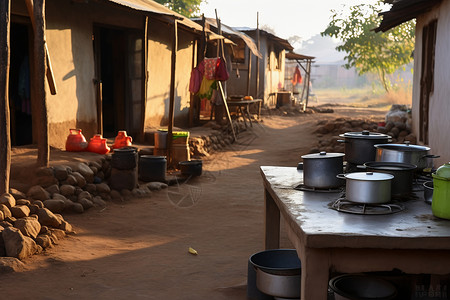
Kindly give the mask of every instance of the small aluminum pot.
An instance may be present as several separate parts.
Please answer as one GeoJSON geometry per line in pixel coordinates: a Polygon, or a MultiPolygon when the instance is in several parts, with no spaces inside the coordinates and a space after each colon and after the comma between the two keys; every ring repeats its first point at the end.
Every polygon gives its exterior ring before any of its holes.
{"type": "Polygon", "coordinates": [[[424,191],[424,199],[426,203],[431,204],[432,204],[433,190],[434,190],[433,181],[427,181],[423,183],[424,191]]]}
{"type": "Polygon", "coordinates": [[[346,179],[346,200],[353,202],[367,204],[379,204],[386,203],[391,201],[391,183],[394,176],[390,174],[375,172],[353,172],[355,173],[343,174],[339,174],[338,177],[346,179]]]}
{"type": "Polygon", "coordinates": [[[418,166],[412,164],[393,162],[366,162],[364,165],[366,171],[373,172],[378,172],[390,174],[394,176],[391,186],[391,196],[407,196],[411,195],[414,175],[414,173],[418,166]]]}
{"type": "Polygon", "coordinates": [[[303,173],[304,185],[314,188],[327,189],[339,187],[343,185],[344,181],[335,176],[343,172],[343,161],[344,153],[328,153],[323,151],[319,153],[310,154],[301,156],[303,160],[303,173]]]}
{"type": "Polygon", "coordinates": [[[415,145],[411,145],[409,142],[405,142],[405,144],[377,144],[373,146],[376,148],[376,154],[375,161],[408,163],[413,164],[417,166],[417,171],[422,171],[432,165],[432,161],[429,161],[429,159],[440,157],[429,154],[430,148],[426,146],[415,145]]]}
{"type": "Polygon", "coordinates": [[[338,142],[345,143],[344,146],[345,157],[346,161],[353,164],[360,165],[364,164],[365,162],[374,161],[376,152],[374,146],[376,144],[387,143],[391,141],[391,136],[385,134],[370,132],[366,130],[360,132],[348,132],[344,134],[338,135],[345,140],[338,140],[338,142]]]}

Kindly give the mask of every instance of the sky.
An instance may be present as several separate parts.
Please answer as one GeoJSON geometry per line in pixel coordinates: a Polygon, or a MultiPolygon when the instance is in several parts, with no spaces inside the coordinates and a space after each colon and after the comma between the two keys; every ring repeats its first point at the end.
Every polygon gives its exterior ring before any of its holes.
{"type": "Polygon", "coordinates": [[[256,28],[257,20],[257,12],[259,12],[259,24],[260,28],[265,25],[273,29],[276,35],[285,39],[296,35],[302,38],[302,40],[307,40],[313,36],[325,30],[331,19],[331,9],[341,10],[344,4],[348,6],[359,4],[374,4],[377,0],[207,0],[207,3],[202,3],[200,7],[201,12],[205,14],[205,17],[211,17],[215,18],[215,9],[217,9],[218,16],[223,24],[234,27],[249,27],[256,28]]]}

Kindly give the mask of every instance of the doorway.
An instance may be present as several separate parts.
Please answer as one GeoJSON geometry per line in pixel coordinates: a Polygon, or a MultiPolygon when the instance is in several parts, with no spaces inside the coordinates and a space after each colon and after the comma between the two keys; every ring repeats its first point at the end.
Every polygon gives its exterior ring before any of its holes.
{"type": "Polygon", "coordinates": [[[31,92],[30,78],[29,33],[29,25],[20,23],[11,22],[10,31],[10,59],[9,82],[9,95],[10,117],[10,127],[11,145],[14,146],[28,145],[33,143],[32,127],[31,92]]]}
{"type": "Polygon", "coordinates": [[[143,100],[141,96],[142,58],[142,39],[138,31],[98,26],[95,28],[94,41],[95,56],[97,67],[97,76],[101,85],[101,93],[97,96],[101,98],[98,102],[98,107],[101,111],[102,133],[104,137],[115,137],[120,130],[125,130],[128,134],[137,136],[140,131],[141,117],[140,109],[143,100]]]}

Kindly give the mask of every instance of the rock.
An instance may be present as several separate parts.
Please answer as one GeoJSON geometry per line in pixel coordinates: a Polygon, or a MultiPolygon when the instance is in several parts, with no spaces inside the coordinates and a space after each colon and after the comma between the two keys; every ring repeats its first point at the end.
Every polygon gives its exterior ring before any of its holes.
{"type": "Polygon", "coordinates": [[[102,164],[98,162],[94,161],[90,161],[92,162],[89,162],[89,166],[92,168],[93,167],[97,169],[98,170],[100,170],[102,168],[102,164]]]}
{"type": "Polygon", "coordinates": [[[93,207],[94,205],[94,203],[92,201],[85,198],[81,198],[83,199],[79,199],[78,203],[80,203],[83,207],[84,210],[88,210],[88,209],[93,207]]]}
{"type": "Polygon", "coordinates": [[[392,136],[396,138],[398,137],[400,131],[397,127],[393,127],[391,130],[392,136]]]}
{"type": "Polygon", "coordinates": [[[30,212],[30,208],[28,206],[24,205],[17,205],[11,208],[10,207],[11,214],[16,218],[23,218],[29,216],[30,212]]]}
{"type": "Polygon", "coordinates": [[[56,237],[57,240],[61,240],[61,239],[65,238],[66,234],[64,230],[59,229],[49,228],[50,231],[52,236],[56,237]]]}
{"type": "Polygon", "coordinates": [[[66,197],[58,193],[54,193],[56,194],[53,194],[52,199],[57,200],[63,200],[67,199],[66,197]]]}
{"type": "Polygon", "coordinates": [[[50,198],[50,195],[42,186],[36,185],[30,188],[27,193],[28,198],[30,198],[36,200],[46,200],[50,198]]]}
{"type": "Polygon", "coordinates": [[[84,211],[84,209],[82,205],[83,204],[77,203],[74,202],[71,208],[73,212],[79,213],[83,213],[84,211]]]}
{"type": "Polygon", "coordinates": [[[9,208],[10,208],[16,205],[16,201],[14,197],[9,193],[5,193],[0,196],[0,204],[4,204],[5,205],[9,208]]]}
{"type": "Polygon", "coordinates": [[[23,205],[30,206],[31,204],[31,202],[29,200],[25,199],[20,199],[16,201],[16,205],[23,205]]]}
{"type": "Polygon", "coordinates": [[[10,188],[10,194],[17,200],[21,199],[25,199],[26,198],[26,194],[16,189],[12,188],[10,188]]]}
{"type": "Polygon", "coordinates": [[[40,232],[41,228],[41,224],[39,222],[36,218],[23,218],[19,219],[15,222],[14,227],[20,230],[23,235],[30,237],[34,239],[37,237],[40,232]]]}
{"type": "Polygon", "coordinates": [[[97,196],[92,199],[92,200],[94,204],[94,206],[101,207],[105,207],[106,205],[106,201],[105,201],[99,196],[97,196]]]}
{"type": "Polygon", "coordinates": [[[88,183],[90,184],[86,184],[84,188],[87,191],[92,194],[95,194],[97,190],[97,185],[92,183],[88,183]]]}
{"type": "Polygon", "coordinates": [[[60,213],[64,211],[66,205],[64,200],[60,199],[51,199],[43,201],[44,207],[50,210],[51,212],[56,213],[60,213]]]}
{"type": "Polygon", "coordinates": [[[99,171],[96,176],[97,177],[101,180],[101,181],[105,179],[105,175],[103,171],[99,171]]]}
{"type": "Polygon", "coordinates": [[[36,216],[38,212],[40,207],[37,205],[33,203],[33,205],[32,203],[29,207],[30,209],[30,214],[36,214],[36,216]]]}
{"type": "Polygon", "coordinates": [[[6,252],[7,256],[14,257],[22,260],[33,255],[34,254],[39,251],[38,245],[34,241],[34,240],[27,236],[24,236],[19,229],[12,227],[8,227],[3,230],[2,235],[5,245],[6,252]]]}
{"type": "Polygon", "coordinates": [[[113,200],[123,200],[121,195],[120,192],[119,192],[116,190],[111,190],[110,195],[113,200]]]}
{"type": "Polygon", "coordinates": [[[71,185],[76,186],[78,183],[77,179],[72,175],[68,175],[66,179],[67,180],[62,181],[61,183],[65,185],[71,185]]]}
{"type": "Polygon", "coordinates": [[[5,217],[4,221],[6,221],[12,224],[13,224],[15,223],[17,219],[13,216],[12,215],[9,217],[5,217]]]}
{"type": "Polygon", "coordinates": [[[61,221],[48,209],[46,208],[40,208],[38,212],[38,216],[40,224],[46,226],[57,228],[61,225],[61,221]]]}
{"type": "Polygon", "coordinates": [[[75,187],[75,194],[78,198],[79,194],[81,194],[83,191],[83,189],[79,187],[75,187]]]}
{"type": "Polygon", "coordinates": [[[54,245],[53,244],[52,240],[49,235],[44,234],[39,234],[35,240],[37,244],[41,246],[41,247],[45,249],[50,248],[54,245]]]}
{"type": "Polygon", "coordinates": [[[62,221],[62,222],[59,228],[60,229],[66,232],[67,233],[73,233],[74,231],[72,225],[66,221],[62,221]]]}
{"type": "Polygon", "coordinates": [[[146,185],[151,191],[160,190],[168,187],[168,185],[164,183],[158,182],[149,182],[151,183],[147,183],[146,185]]]}
{"type": "Polygon", "coordinates": [[[68,196],[74,195],[75,193],[76,188],[74,186],[70,185],[62,185],[60,188],[60,192],[62,195],[67,197],[68,196]]]}
{"type": "Polygon", "coordinates": [[[111,192],[111,190],[109,186],[105,183],[98,183],[100,184],[96,184],[96,187],[97,193],[101,194],[102,193],[107,193],[111,192]]]}
{"type": "Polygon", "coordinates": [[[91,170],[92,170],[95,175],[96,175],[99,169],[98,168],[91,165],[89,166],[91,170]]]}
{"type": "Polygon", "coordinates": [[[2,211],[3,215],[3,219],[5,219],[12,216],[12,214],[10,210],[6,205],[2,204],[0,204],[0,211],[2,211]]]}
{"type": "Polygon", "coordinates": [[[82,199],[84,198],[90,200],[92,200],[93,197],[92,196],[90,193],[86,191],[82,191],[79,195],[78,193],[78,199],[82,199]]]}
{"type": "Polygon", "coordinates": [[[14,257],[0,257],[0,274],[3,274],[15,272],[19,272],[24,271],[25,267],[24,263],[23,263],[18,259],[14,257]]]}
{"type": "Polygon", "coordinates": [[[53,167],[54,171],[54,175],[59,181],[63,181],[67,179],[68,176],[72,170],[70,167],[63,165],[58,165],[53,167]]]}
{"type": "Polygon", "coordinates": [[[94,179],[94,174],[87,164],[83,163],[79,163],[75,166],[74,171],[78,172],[85,178],[88,183],[92,183],[94,179]]]}
{"type": "Polygon", "coordinates": [[[0,211],[0,221],[3,221],[5,217],[3,211],[0,211]]]}
{"type": "Polygon", "coordinates": [[[35,201],[32,203],[36,205],[40,208],[44,208],[44,205],[42,201],[38,200],[36,201],[35,201]]]}
{"type": "Polygon", "coordinates": [[[408,141],[412,144],[416,144],[417,143],[417,139],[415,135],[411,133],[412,134],[408,134],[410,135],[405,136],[404,140],[407,141],[408,141]]]}
{"type": "Polygon", "coordinates": [[[102,179],[100,177],[96,176],[94,176],[94,181],[93,182],[94,184],[98,184],[102,183],[102,179]]]}
{"type": "Polygon", "coordinates": [[[77,183],[78,186],[82,188],[86,186],[86,180],[81,173],[77,172],[73,172],[71,175],[76,179],[77,183]]]}

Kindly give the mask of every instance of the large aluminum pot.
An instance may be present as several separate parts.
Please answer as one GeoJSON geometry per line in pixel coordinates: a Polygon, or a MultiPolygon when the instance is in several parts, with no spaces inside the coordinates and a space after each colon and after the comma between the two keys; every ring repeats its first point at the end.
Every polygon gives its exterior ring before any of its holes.
{"type": "Polygon", "coordinates": [[[387,143],[391,140],[391,136],[385,134],[370,132],[366,130],[360,132],[348,132],[339,136],[344,138],[344,140],[339,140],[337,141],[345,143],[344,146],[345,158],[347,162],[354,164],[361,165],[367,162],[375,160],[375,150],[374,145],[377,144],[387,143]]]}
{"type": "Polygon", "coordinates": [[[393,162],[366,162],[364,165],[365,169],[370,172],[378,172],[390,174],[394,176],[391,186],[391,196],[407,196],[411,195],[414,176],[414,173],[418,166],[412,164],[393,162]]]}
{"type": "Polygon", "coordinates": [[[355,173],[341,174],[337,176],[346,179],[346,200],[353,202],[367,204],[377,204],[386,203],[391,201],[391,183],[394,176],[390,174],[375,172],[353,172],[355,173]]]}
{"type": "Polygon", "coordinates": [[[323,151],[319,153],[309,154],[301,156],[303,160],[303,173],[304,185],[315,188],[323,189],[340,187],[344,184],[343,180],[335,177],[343,172],[343,161],[344,153],[328,153],[323,151]]]}
{"type": "Polygon", "coordinates": [[[250,262],[256,270],[256,285],[259,290],[264,293],[272,296],[286,298],[300,298],[301,274],[301,263],[295,249],[274,249],[260,252],[253,254],[250,258],[250,262]]]}
{"type": "Polygon", "coordinates": [[[371,299],[386,300],[395,299],[398,293],[396,287],[390,282],[380,278],[361,274],[345,274],[333,278],[329,281],[329,285],[334,293],[335,300],[347,300],[364,299],[368,300],[371,299]]]}
{"type": "Polygon", "coordinates": [[[430,148],[426,146],[416,145],[412,145],[408,142],[405,142],[405,144],[375,144],[376,152],[376,161],[393,162],[408,163],[413,164],[417,166],[417,171],[423,171],[428,168],[432,167],[432,160],[429,159],[440,157],[439,156],[431,155],[429,153],[430,148]]]}

